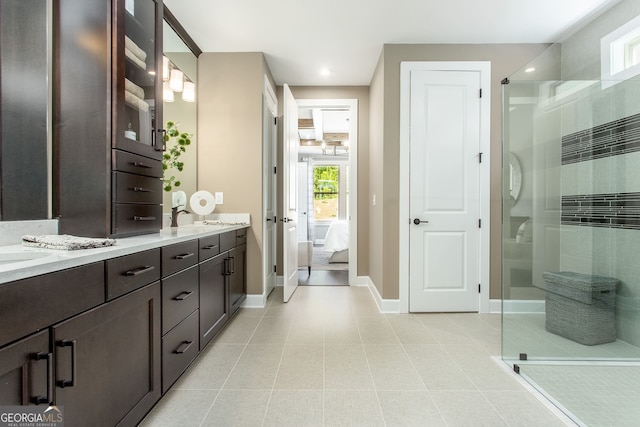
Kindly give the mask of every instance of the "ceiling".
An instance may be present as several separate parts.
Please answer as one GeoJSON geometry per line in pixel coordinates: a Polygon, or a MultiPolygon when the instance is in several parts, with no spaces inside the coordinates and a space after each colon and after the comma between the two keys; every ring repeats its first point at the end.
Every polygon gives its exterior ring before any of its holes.
{"type": "Polygon", "coordinates": [[[558,42],[577,23],[588,19],[620,0],[399,0],[278,0],[274,1],[254,0],[165,0],[164,2],[204,52],[264,52],[269,67],[278,85],[286,83],[293,86],[369,85],[384,44],[477,43],[533,43],[558,42]],[[330,70],[327,75],[321,73],[321,69],[330,70]]]}

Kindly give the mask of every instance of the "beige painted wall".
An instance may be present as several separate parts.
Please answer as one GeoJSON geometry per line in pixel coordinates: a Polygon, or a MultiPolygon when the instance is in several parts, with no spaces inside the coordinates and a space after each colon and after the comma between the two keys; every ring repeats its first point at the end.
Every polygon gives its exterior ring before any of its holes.
{"type": "Polygon", "coordinates": [[[215,213],[250,213],[252,224],[247,235],[247,293],[252,294],[262,294],[262,252],[263,247],[262,224],[262,99],[265,72],[270,76],[262,53],[203,53],[198,59],[198,132],[199,136],[198,153],[198,189],[224,193],[224,204],[216,207],[215,213]]]}
{"type": "Polygon", "coordinates": [[[382,215],[374,210],[370,220],[370,229],[383,231],[379,245],[382,249],[381,257],[372,240],[369,262],[371,266],[382,264],[382,271],[369,275],[384,299],[397,299],[399,295],[399,262],[398,258],[399,238],[399,158],[400,106],[400,61],[492,61],[491,90],[491,186],[490,205],[491,215],[490,298],[500,298],[501,266],[501,81],[543,51],[549,45],[543,44],[443,45],[411,45],[385,44],[382,53],[382,64],[378,65],[372,81],[371,102],[372,112],[383,115],[383,129],[373,128],[380,126],[377,119],[371,118],[373,136],[381,130],[383,137],[382,146],[372,137],[370,171],[382,171],[382,181],[370,182],[370,191],[382,199],[382,215]],[[377,87],[380,81],[384,82],[382,88],[377,87]]]}
{"type": "Polygon", "coordinates": [[[369,191],[368,187],[369,175],[369,88],[365,86],[353,87],[324,87],[313,86],[309,87],[290,87],[295,99],[358,99],[358,105],[358,203],[358,276],[367,276],[369,269],[369,258],[368,254],[369,240],[369,226],[368,197],[369,191]]]}

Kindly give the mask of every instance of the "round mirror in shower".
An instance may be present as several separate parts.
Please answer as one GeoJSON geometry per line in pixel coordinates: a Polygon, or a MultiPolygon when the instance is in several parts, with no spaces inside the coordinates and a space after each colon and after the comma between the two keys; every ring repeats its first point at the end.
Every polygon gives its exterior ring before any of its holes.
{"type": "Polygon", "coordinates": [[[516,203],[520,194],[522,183],[522,173],[521,164],[518,158],[512,153],[510,153],[509,158],[509,182],[510,194],[512,203],[516,203]]]}

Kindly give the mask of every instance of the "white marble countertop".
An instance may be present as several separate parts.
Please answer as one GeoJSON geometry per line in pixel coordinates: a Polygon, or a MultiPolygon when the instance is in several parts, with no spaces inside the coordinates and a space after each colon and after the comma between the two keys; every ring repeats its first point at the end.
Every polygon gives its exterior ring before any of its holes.
{"type": "Polygon", "coordinates": [[[157,233],[117,239],[116,245],[110,247],[67,251],[26,247],[20,244],[14,245],[0,246],[0,284],[61,270],[134,253],[208,236],[249,227],[248,224],[222,225],[184,225],[175,229],[166,228],[157,233]],[[38,258],[15,262],[1,262],[4,254],[5,258],[16,255],[27,254],[37,252],[38,258]]]}

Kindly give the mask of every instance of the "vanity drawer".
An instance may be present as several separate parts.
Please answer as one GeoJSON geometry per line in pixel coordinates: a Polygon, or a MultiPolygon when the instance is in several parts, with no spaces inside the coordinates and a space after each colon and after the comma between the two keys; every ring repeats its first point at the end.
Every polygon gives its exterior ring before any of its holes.
{"type": "Polygon", "coordinates": [[[119,203],[135,203],[162,204],[162,181],[158,178],[141,176],[129,173],[119,172],[112,172],[113,188],[113,201],[119,203]]]}
{"type": "Polygon", "coordinates": [[[234,230],[235,231],[226,232],[219,235],[220,237],[220,251],[221,253],[227,251],[232,248],[236,246],[236,231],[234,230]]]}
{"type": "Polygon", "coordinates": [[[111,300],[160,279],[160,249],[154,249],[146,251],[140,252],[116,258],[110,259],[106,261],[107,280],[107,300],[111,300]]]}
{"type": "Polygon", "coordinates": [[[194,265],[198,263],[198,240],[191,241],[162,247],[162,277],[165,277],[194,265]]]}
{"type": "Polygon", "coordinates": [[[199,239],[199,262],[203,261],[219,254],[220,252],[220,235],[216,235],[210,236],[199,239]]]}
{"type": "Polygon", "coordinates": [[[126,204],[113,204],[113,234],[121,237],[131,235],[149,233],[159,231],[162,227],[162,205],[126,204]]]}
{"type": "Polygon", "coordinates": [[[159,178],[163,177],[163,170],[161,161],[118,150],[112,150],[112,168],[114,171],[118,171],[159,178]]]}
{"type": "Polygon", "coordinates": [[[184,371],[198,354],[199,348],[198,309],[168,333],[162,337],[162,392],[165,393],[184,371]]]}
{"type": "Polygon", "coordinates": [[[248,229],[244,228],[246,229],[242,229],[236,230],[236,246],[243,245],[241,244],[246,244],[247,236],[248,229]]]}
{"type": "Polygon", "coordinates": [[[101,304],[105,302],[104,285],[104,261],[3,284],[0,284],[0,346],[27,335],[101,304]]]}
{"type": "Polygon", "coordinates": [[[198,308],[199,304],[198,277],[198,266],[193,266],[191,268],[162,280],[162,333],[165,334],[179,323],[191,313],[198,308]]]}

